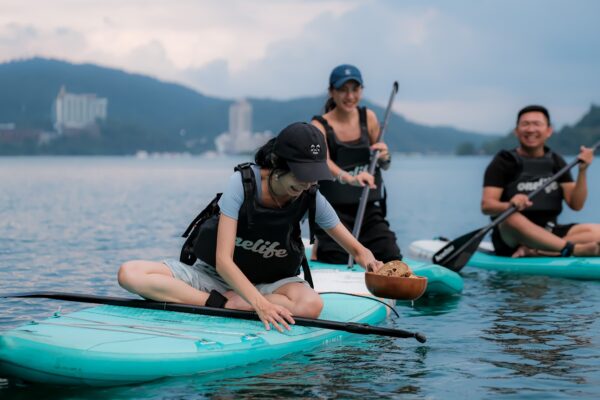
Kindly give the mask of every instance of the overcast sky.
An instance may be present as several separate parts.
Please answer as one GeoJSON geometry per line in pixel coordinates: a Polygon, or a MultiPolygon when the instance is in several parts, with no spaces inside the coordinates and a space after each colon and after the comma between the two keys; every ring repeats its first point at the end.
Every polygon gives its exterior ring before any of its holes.
{"type": "Polygon", "coordinates": [[[89,62],[153,76],[163,80],[183,83],[205,94],[228,98],[249,96],[282,99],[323,94],[327,89],[329,72],[336,64],[353,63],[364,73],[365,97],[385,106],[394,79],[401,85],[394,109],[411,120],[432,125],[448,125],[484,133],[505,133],[513,127],[516,110],[529,103],[540,103],[549,107],[556,125],[573,124],[587,111],[592,103],[600,104],[600,2],[593,0],[441,0],[437,1],[279,0],[0,0],[0,62],[37,56],[49,57],[75,62],[89,62]]]}

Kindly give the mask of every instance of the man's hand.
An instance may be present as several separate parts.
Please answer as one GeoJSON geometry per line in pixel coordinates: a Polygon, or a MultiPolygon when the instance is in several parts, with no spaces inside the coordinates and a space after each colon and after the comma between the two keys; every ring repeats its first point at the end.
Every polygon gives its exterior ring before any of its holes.
{"type": "Polygon", "coordinates": [[[579,170],[581,171],[585,171],[589,166],[592,162],[594,157],[594,152],[592,148],[588,148],[583,146],[580,147],[580,152],[577,158],[582,161],[579,165],[579,170]]]}
{"type": "Polygon", "coordinates": [[[529,199],[527,195],[523,194],[517,194],[511,198],[510,203],[513,206],[519,211],[521,211],[533,205],[532,201],[529,199]]]}

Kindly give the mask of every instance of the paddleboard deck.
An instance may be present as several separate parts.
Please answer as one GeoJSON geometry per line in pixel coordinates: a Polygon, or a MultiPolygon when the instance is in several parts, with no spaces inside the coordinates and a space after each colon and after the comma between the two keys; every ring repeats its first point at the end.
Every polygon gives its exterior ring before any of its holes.
{"type": "MultiPolygon", "coordinates": [[[[0,376],[14,377],[27,381],[57,384],[103,386],[127,384],[154,380],[163,377],[182,376],[221,370],[266,360],[277,360],[288,354],[338,342],[352,334],[346,332],[292,325],[291,331],[280,333],[275,330],[266,331],[262,322],[173,312],[104,305],[62,315],[58,313],[47,319],[27,324],[5,332],[0,338],[0,376]]],[[[386,318],[387,308],[376,300],[339,294],[323,294],[324,308],[320,318],[344,322],[378,324],[386,318]]]]}
{"type": "MultiPolygon", "coordinates": [[[[587,280],[600,280],[600,257],[527,257],[515,258],[498,256],[493,253],[493,244],[483,241],[478,250],[468,262],[467,266],[493,271],[502,271],[516,274],[539,275],[587,280]]],[[[412,243],[409,247],[410,256],[430,262],[436,252],[446,245],[447,241],[437,240],[420,240],[412,243]]]]}
{"type": "MultiPolygon", "coordinates": [[[[351,268],[344,264],[329,264],[316,261],[309,261],[316,290],[323,291],[321,287],[326,287],[330,290],[334,288],[339,291],[350,293],[370,294],[369,293],[364,280],[364,269],[356,264],[351,268]]],[[[446,268],[433,264],[410,259],[403,259],[416,275],[426,277],[428,280],[425,296],[446,296],[460,294],[464,286],[463,278],[458,274],[446,268]]]]}

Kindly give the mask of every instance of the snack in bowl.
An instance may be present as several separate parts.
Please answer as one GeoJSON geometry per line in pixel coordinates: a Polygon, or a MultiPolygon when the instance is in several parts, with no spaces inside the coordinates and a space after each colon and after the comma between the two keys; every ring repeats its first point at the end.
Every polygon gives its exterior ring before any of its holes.
{"type": "Polygon", "coordinates": [[[412,271],[408,265],[403,262],[399,260],[394,260],[384,264],[376,274],[387,276],[398,277],[409,277],[413,275],[412,271]]]}
{"type": "Polygon", "coordinates": [[[379,269],[377,273],[371,272],[366,272],[365,277],[365,282],[368,289],[374,296],[400,300],[416,300],[424,294],[427,286],[427,278],[416,276],[407,264],[399,260],[394,260],[385,264],[379,269]]]}

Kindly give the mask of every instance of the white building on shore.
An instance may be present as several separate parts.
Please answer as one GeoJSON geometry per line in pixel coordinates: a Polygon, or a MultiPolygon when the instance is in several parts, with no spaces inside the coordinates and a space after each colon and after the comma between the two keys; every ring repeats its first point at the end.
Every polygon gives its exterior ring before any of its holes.
{"type": "Polygon", "coordinates": [[[257,133],[252,133],[252,106],[247,100],[243,99],[232,104],[229,109],[229,130],[215,138],[215,145],[218,152],[228,154],[237,154],[252,153],[274,136],[268,131],[257,133]]]}
{"type": "Polygon", "coordinates": [[[61,134],[68,130],[84,130],[94,126],[97,119],[104,120],[107,116],[108,99],[104,98],[100,98],[93,94],[80,94],[68,93],[63,84],[55,100],[53,107],[53,112],[54,126],[57,132],[61,134]]]}

